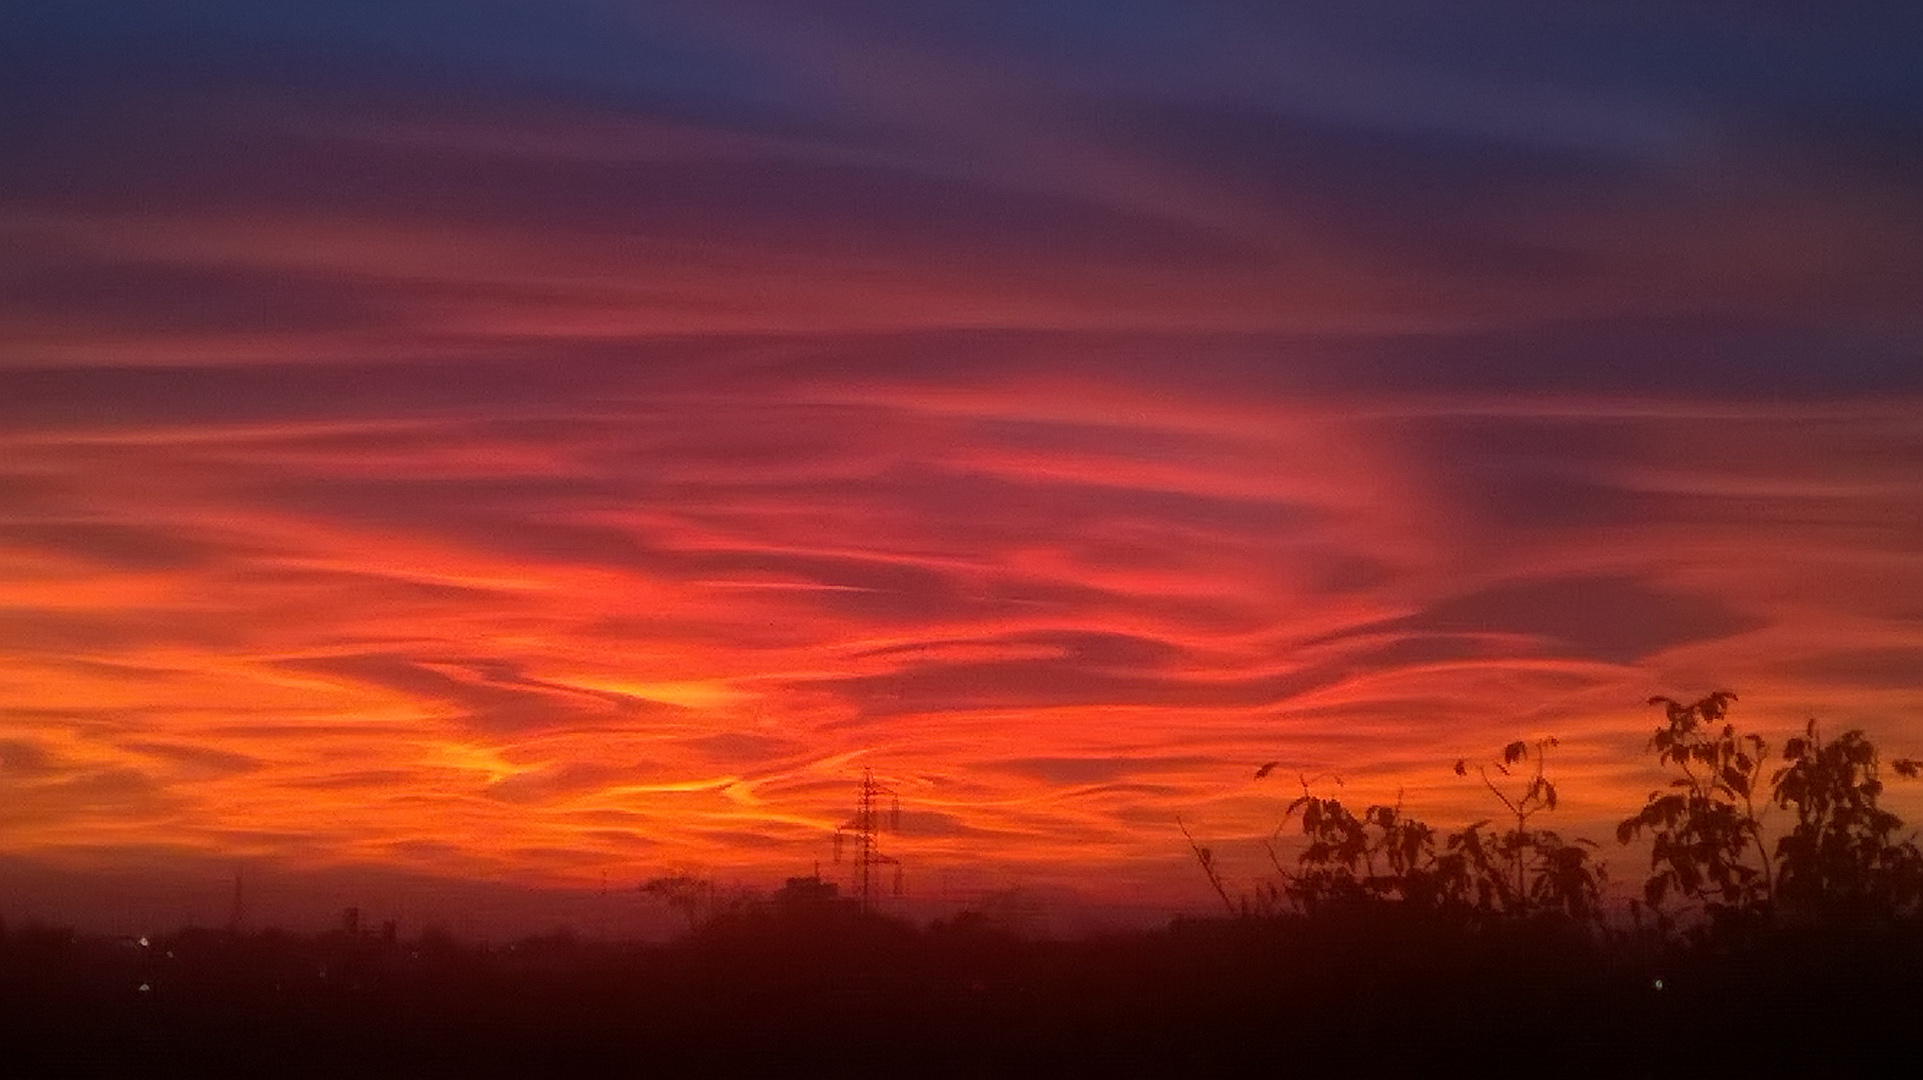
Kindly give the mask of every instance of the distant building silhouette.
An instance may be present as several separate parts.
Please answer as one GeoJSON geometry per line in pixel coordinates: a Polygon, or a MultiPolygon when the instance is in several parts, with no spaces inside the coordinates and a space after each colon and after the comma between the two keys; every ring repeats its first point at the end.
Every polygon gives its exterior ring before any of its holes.
{"type": "Polygon", "coordinates": [[[789,877],[783,887],[775,892],[772,898],[777,907],[783,910],[808,910],[840,906],[849,902],[840,897],[839,887],[835,883],[822,879],[818,873],[804,877],[789,877]]]}

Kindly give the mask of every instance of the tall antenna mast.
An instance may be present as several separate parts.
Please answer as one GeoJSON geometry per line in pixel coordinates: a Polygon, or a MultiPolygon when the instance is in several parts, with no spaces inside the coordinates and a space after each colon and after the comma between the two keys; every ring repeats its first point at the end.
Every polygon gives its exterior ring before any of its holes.
{"type": "Polygon", "coordinates": [[[865,913],[873,910],[876,897],[876,868],[882,866],[894,866],[892,895],[902,895],[901,861],[881,852],[876,838],[883,827],[898,832],[900,813],[898,794],[894,790],[875,781],[871,769],[864,767],[854,822],[838,828],[835,835],[835,858],[839,863],[844,842],[853,842],[854,850],[855,890],[860,910],[865,913]],[[879,805],[884,797],[889,801],[885,826],[879,805]]]}

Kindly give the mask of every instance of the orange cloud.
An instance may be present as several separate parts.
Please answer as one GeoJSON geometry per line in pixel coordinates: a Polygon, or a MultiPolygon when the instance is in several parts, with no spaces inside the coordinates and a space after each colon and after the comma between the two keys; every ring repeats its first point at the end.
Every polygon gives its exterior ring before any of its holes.
{"type": "Polygon", "coordinates": [[[1637,759],[1647,694],[1737,686],[1753,724],[1785,729],[1807,710],[1904,745],[1923,730],[1923,699],[1903,674],[1923,650],[1911,459],[1920,431],[1908,409],[1558,406],[1390,405],[1368,398],[1291,401],[989,381],[959,399],[866,380],[774,402],[750,391],[511,400],[494,416],[387,400],[378,419],[343,421],[322,401],[306,417],[18,428],[5,436],[0,631],[8,730],[0,772],[14,814],[3,843],[16,855],[164,845],[199,856],[583,884],[686,864],[765,881],[822,859],[865,765],[901,790],[911,825],[893,846],[921,874],[995,867],[1063,885],[1125,879],[1141,895],[1192,896],[1175,817],[1234,848],[1273,827],[1284,788],[1249,781],[1254,762],[1341,774],[1355,797],[1393,797],[1444,821],[1476,813],[1480,797],[1445,765],[1521,735],[1559,734],[1567,828],[1599,835],[1654,779],[1637,759]]]}

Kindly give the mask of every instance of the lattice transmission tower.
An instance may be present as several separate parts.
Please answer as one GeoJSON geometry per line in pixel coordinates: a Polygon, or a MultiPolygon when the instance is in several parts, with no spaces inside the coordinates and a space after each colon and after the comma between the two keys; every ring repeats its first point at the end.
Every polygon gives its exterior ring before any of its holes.
{"type": "Polygon", "coordinates": [[[894,790],[876,781],[870,769],[864,767],[854,820],[837,828],[834,838],[835,862],[841,863],[844,844],[853,844],[854,888],[861,912],[873,911],[876,894],[878,867],[893,866],[892,896],[902,895],[902,868],[899,860],[880,851],[877,837],[884,827],[890,832],[898,832],[900,817],[899,797],[894,790]],[[885,796],[888,802],[885,827],[880,804],[885,796]]]}

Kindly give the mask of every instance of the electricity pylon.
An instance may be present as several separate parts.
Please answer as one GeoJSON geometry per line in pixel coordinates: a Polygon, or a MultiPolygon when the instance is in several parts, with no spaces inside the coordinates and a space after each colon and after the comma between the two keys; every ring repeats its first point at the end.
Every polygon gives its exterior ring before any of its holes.
{"type": "Polygon", "coordinates": [[[894,790],[875,781],[871,769],[864,768],[855,817],[852,822],[837,828],[834,840],[835,862],[841,862],[843,845],[848,841],[854,845],[855,892],[861,912],[873,911],[876,888],[876,868],[884,865],[894,867],[892,894],[898,897],[902,892],[902,874],[900,861],[879,851],[877,836],[884,826],[878,804],[885,795],[889,801],[886,829],[899,832],[900,811],[898,795],[894,790]]]}

